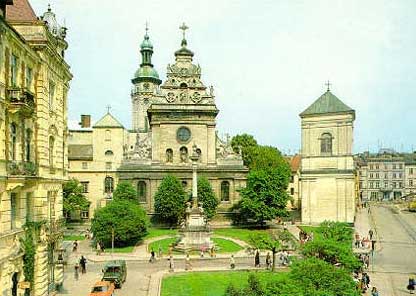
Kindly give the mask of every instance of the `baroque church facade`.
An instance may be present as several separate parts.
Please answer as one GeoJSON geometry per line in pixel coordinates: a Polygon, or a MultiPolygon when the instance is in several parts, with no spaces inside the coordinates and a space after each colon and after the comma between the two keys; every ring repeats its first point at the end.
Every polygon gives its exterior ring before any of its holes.
{"type": "Polygon", "coordinates": [[[231,147],[230,139],[221,139],[216,132],[216,117],[219,111],[216,106],[213,86],[207,88],[201,79],[201,67],[193,63],[194,54],[188,47],[184,32],[188,28],[184,25],[180,28],[184,31],[180,47],[175,53],[175,62],[167,67],[166,81],[162,82],[152,63],[153,47],[147,32],[141,45],[141,55],[142,61],[132,80],[133,85],[131,94],[132,110],[132,130],[125,129],[109,112],[91,128],[70,131],[69,144],[70,175],[81,181],[86,189],[86,196],[92,201],[91,214],[94,209],[103,205],[109,200],[116,184],[120,181],[129,181],[137,188],[138,200],[150,214],[154,211],[154,196],[163,178],[167,175],[174,175],[180,179],[187,192],[192,189],[192,164],[189,158],[193,152],[198,153],[198,174],[208,178],[220,203],[218,212],[226,215],[233,203],[239,200],[238,190],[246,185],[247,169],[244,165],[240,153],[235,153],[231,147]]]}

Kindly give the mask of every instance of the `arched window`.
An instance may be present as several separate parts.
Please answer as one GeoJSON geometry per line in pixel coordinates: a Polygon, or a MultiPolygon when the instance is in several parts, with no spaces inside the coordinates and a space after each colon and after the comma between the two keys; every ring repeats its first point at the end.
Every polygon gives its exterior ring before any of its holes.
{"type": "Polygon", "coordinates": [[[50,136],[49,139],[49,165],[50,167],[54,167],[54,148],[55,140],[53,136],[50,136]]]}
{"type": "Polygon", "coordinates": [[[105,186],[104,191],[106,193],[112,193],[114,189],[114,179],[112,178],[113,177],[107,176],[104,181],[104,188],[105,186]]]}
{"type": "Polygon", "coordinates": [[[105,156],[113,156],[114,154],[111,150],[107,150],[105,153],[105,156]]]}
{"type": "Polygon", "coordinates": [[[169,149],[166,150],[166,162],[168,163],[172,163],[173,161],[173,150],[169,148],[169,149]]]}
{"type": "Polygon", "coordinates": [[[188,160],[188,151],[187,147],[184,146],[180,148],[180,159],[182,163],[186,163],[188,160]]]}
{"type": "Polygon", "coordinates": [[[329,133],[323,133],[320,139],[321,143],[321,153],[324,154],[331,154],[332,152],[332,139],[333,139],[331,134],[329,133]]]}
{"type": "Polygon", "coordinates": [[[144,181],[139,181],[137,184],[137,188],[138,198],[139,202],[145,203],[147,201],[146,196],[146,182],[144,181]]]}
{"type": "Polygon", "coordinates": [[[25,159],[27,162],[31,161],[31,147],[32,131],[29,129],[26,130],[25,141],[25,159]]]}
{"type": "Polygon", "coordinates": [[[228,201],[230,200],[230,196],[229,192],[230,184],[228,181],[222,181],[221,184],[221,201],[228,201]]]}
{"type": "Polygon", "coordinates": [[[180,84],[180,88],[187,88],[187,84],[183,82],[180,84]]]}
{"type": "Polygon", "coordinates": [[[16,160],[17,148],[17,127],[15,123],[12,123],[10,127],[10,155],[12,160],[16,160]]]}

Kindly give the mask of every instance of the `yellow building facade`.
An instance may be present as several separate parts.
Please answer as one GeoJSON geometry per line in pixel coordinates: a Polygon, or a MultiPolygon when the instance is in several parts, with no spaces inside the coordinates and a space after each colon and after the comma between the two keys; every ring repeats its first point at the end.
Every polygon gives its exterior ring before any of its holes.
{"type": "Polygon", "coordinates": [[[22,282],[28,282],[23,272],[23,263],[24,250],[21,240],[25,238],[26,225],[35,222],[41,226],[35,241],[35,260],[34,278],[31,284],[31,295],[37,296],[50,295],[63,281],[63,270],[57,259],[62,239],[62,185],[67,176],[67,147],[66,143],[67,125],[67,94],[72,76],[63,56],[67,45],[65,38],[66,29],[57,25],[53,12],[49,9],[39,20],[27,0],[9,0],[1,7],[0,26],[0,256],[0,295],[24,295],[22,282]]]}

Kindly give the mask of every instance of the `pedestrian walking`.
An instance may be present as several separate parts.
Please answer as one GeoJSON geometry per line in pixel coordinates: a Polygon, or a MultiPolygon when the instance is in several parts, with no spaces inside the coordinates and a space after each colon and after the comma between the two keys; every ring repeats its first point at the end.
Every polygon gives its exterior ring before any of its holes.
{"type": "Polygon", "coordinates": [[[98,255],[102,254],[101,253],[101,247],[100,242],[97,242],[96,249],[97,256],[98,255]]]}
{"type": "Polygon", "coordinates": [[[203,250],[201,247],[200,258],[204,258],[204,249],[203,250]]]}
{"type": "Polygon", "coordinates": [[[156,260],[155,253],[153,249],[151,251],[151,256],[149,260],[150,263],[154,263],[156,260]]]}
{"type": "Polygon", "coordinates": [[[74,279],[77,280],[79,279],[79,264],[77,261],[74,266],[74,279]]]}
{"type": "Polygon", "coordinates": [[[174,260],[172,255],[171,255],[168,260],[169,260],[169,272],[174,272],[174,260]]]}
{"type": "Polygon", "coordinates": [[[378,291],[376,287],[373,287],[371,291],[371,296],[379,296],[379,295],[378,291]]]}
{"type": "Polygon", "coordinates": [[[255,255],[255,267],[260,267],[260,254],[258,249],[257,248],[255,255]]]}
{"type": "Polygon", "coordinates": [[[86,265],[87,261],[85,257],[82,255],[79,261],[79,262],[81,269],[81,273],[85,274],[86,272],[86,265]]]}
{"type": "Polygon", "coordinates": [[[360,236],[356,231],[355,236],[355,247],[358,248],[360,247],[360,236]]]}
{"type": "Polygon", "coordinates": [[[100,242],[100,248],[102,253],[106,252],[105,251],[105,246],[103,242],[100,242]]]}
{"type": "Polygon", "coordinates": [[[77,252],[78,244],[77,240],[76,239],[73,243],[73,252],[77,252]]]}
{"type": "Polygon", "coordinates": [[[364,272],[362,276],[362,279],[366,289],[370,288],[369,287],[370,282],[370,278],[368,274],[364,272]]]}
{"type": "Polygon", "coordinates": [[[215,246],[212,246],[210,250],[210,254],[211,258],[215,258],[216,257],[215,250],[215,246]]]}
{"type": "Polygon", "coordinates": [[[370,242],[372,240],[374,233],[372,229],[369,230],[369,234],[370,242]]]}
{"type": "Polygon", "coordinates": [[[163,254],[161,246],[159,244],[158,251],[158,257],[161,258],[162,258],[163,254]]]}
{"type": "Polygon", "coordinates": [[[189,254],[187,254],[185,260],[185,268],[186,272],[188,270],[192,270],[192,266],[190,261],[190,257],[189,254]]]}
{"type": "Polygon", "coordinates": [[[267,269],[270,269],[271,267],[271,257],[269,251],[266,256],[266,265],[267,269]]]}
{"type": "Polygon", "coordinates": [[[410,294],[414,294],[416,284],[415,279],[416,278],[412,275],[410,275],[409,278],[408,282],[407,289],[408,290],[410,294]]]}
{"type": "Polygon", "coordinates": [[[230,262],[230,267],[231,269],[235,269],[235,262],[234,255],[231,255],[230,262]]]}

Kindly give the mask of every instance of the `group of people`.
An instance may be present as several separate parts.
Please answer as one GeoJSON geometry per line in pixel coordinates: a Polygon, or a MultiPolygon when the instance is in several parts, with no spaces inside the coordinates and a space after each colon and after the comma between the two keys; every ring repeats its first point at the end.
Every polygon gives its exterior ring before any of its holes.
{"type": "MultiPolygon", "coordinates": [[[[354,281],[356,284],[357,290],[361,292],[362,293],[366,293],[367,291],[370,287],[370,278],[367,272],[355,272],[353,277],[354,281]]],[[[372,296],[378,296],[377,287],[372,287],[371,294],[372,292],[372,296]],[[373,292],[374,290],[377,294],[374,294],[373,292]]]]}
{"type": "Polygon", "coordinates": [[[313,241],[314,237],[314,233],[312,232],[309,233],[309,235],[306,231],[302,230],[299,233],[299,238],[300,244],[303,244],[309,241],[313,241]]]}
{"type": "Polygon", "coordinates": [[[85,257],[82,255],[79,260],[75,263],[74,268],[74,276],[77,281],[79,277],[79,269],[81,269],[81,273],[84,274],[86,273],[86,265],[87,261],[85,257]]]}

